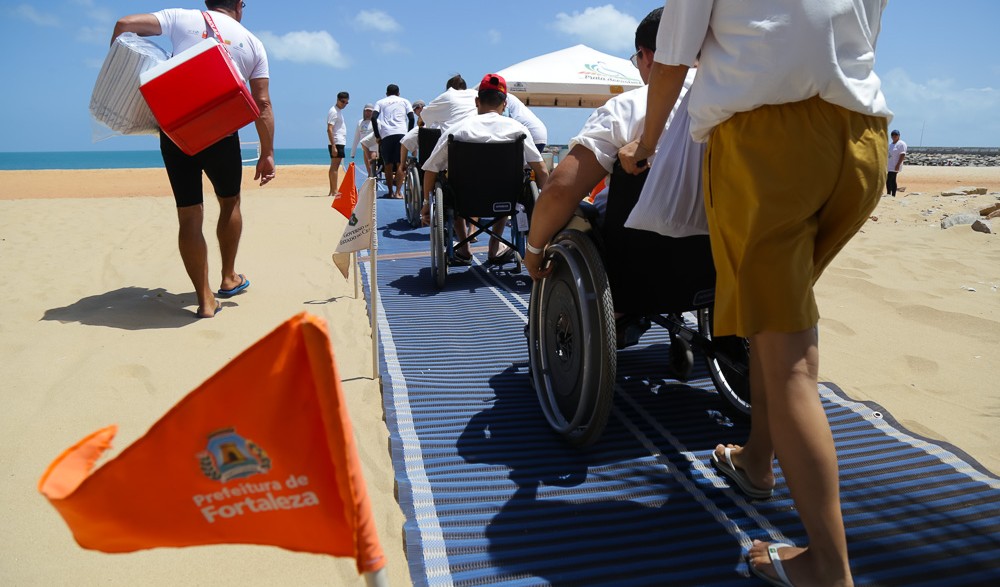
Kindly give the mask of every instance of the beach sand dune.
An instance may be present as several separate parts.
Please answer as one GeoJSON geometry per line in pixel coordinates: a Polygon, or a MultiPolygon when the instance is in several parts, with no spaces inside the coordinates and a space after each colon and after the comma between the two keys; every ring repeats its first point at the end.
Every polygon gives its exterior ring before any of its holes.
{"type": "MultiPolygon", "coordinates": [[[[121,426],[112,456],[132,442],[176,402],[248,346],[294,314],[306,310],[327,320],[346,391],[359,449],[393,585],[410,584],[402,539],[403,517],[394,498],[394,483],[378,386],[371,379],[371,353],[366,305],[329,262],[345,221],[329,207],[324,166],[281,167],[276,181],[263,189],[244,183],[245,230],[238,266],[254,283],[246,294],[224,301],[224,311],[212,320],[194,320],[195,297],[177,254],[175,213],[164,170],[0,171],[0,332],[2,399],[0,414],[0,489],[3,493],[0,585],[360,585],[352,561],[262,547],[230,546],[152,550],[118,557],[77,548],[61,519],[35,489],[40,476],[52,458],[90,432],[114,422],[121,426]]],[[[912,431],[955,444],[996,473],[1000,463],[992,442],[1000,420],[1000,357],[1000,239],[962,226],[941,230],[941,217],[980,209],[997,202],[997,195],[940,197],[941,191],[972,185],[1000,193],[1000,168],[906,168],[899,178],[906,191],[896,198],[884,198],[860,234],[848,245],[819,282],[821,379],[837,384],[855,399],[876,401],[912,431]]],[[[219,206],[207,202],[206,234],[210,234],[219,206]]],[[[219,270],[216,246],[210,237],[212,274],[219,270]]]]}

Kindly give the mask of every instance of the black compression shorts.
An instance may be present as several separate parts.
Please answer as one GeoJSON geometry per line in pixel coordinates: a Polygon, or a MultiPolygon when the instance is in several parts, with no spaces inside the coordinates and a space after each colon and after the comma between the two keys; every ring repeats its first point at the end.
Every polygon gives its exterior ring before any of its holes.
{"type": "Polygon", "coordinates": [[[331,159],[336,158],[341,159],[345,158],[345,153],[346,153],[344,144],[339,144],[335,145],[328,145],[328,150],[331,159]],[[334,149],[336,149],[336,155],[335,153],[334,149]]]}
{"type": "Polygon", "coordinates": [[[404,135],[399,134],[382,137],[379,145],[381,158],[385,164],[396,164],[400,163],[400,142],[404,135]]]}
{"type": "Polygon", "coordinates": [[[160,136],[160,148],[177,207],[184,207],[202,204],[204,197],[203,193],[202,172],[209,178],[218,197],[225,198],[238,196],[241,190],[242,168],[242,158],[238,133],[227,136],[193,156],[186,155],[161,131],[160,136]]]}

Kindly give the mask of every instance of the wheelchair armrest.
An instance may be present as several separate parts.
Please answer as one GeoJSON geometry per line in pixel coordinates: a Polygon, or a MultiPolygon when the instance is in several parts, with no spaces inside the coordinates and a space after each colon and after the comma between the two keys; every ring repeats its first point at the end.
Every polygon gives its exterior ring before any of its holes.
{"type": "Polygon", "coordinates": [[[600,226],[600,212],[594,204],[586,201],[581,201],[576,210],[575,215],[588,221],[591,226],[600,226]]]}

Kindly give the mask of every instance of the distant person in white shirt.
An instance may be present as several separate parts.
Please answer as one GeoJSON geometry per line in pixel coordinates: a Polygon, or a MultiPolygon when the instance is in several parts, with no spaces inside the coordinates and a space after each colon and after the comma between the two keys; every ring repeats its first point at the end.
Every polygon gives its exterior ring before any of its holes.
{"type": "Polygon", "coordinates": [[[351,150],[351,155],[352,159],[356,157],[356,152],[358,145],[363,138],[372,132],[372,125],[371,118],[373,113],[374,105],[370,103],[364,105],[363,118],[358,121],[355,130],[351,150]]]}
{"type": "Polygon", "coordinates": [[[375,103],[373,115],[373,131],[379,142],[380,151],[388,190],[388,198],[402,198],[401,188],[404,177],[404,173],[397,173],[400,161],[400,142],[404,134],[415,125],[415,118],[411,102],[399,96],[399,87],[395,84],[388,84],[386,91],[386,97],[375,103]]]}
{"type": "MultiPolygon", "coordinates": [[[[477,91],[467,89],[467,84],[460,74],[456,74],[447,80],[445,92],[439,95],[423,108],[420,113],[420,121],[425,128],[441,130],[444,136],[449,127],[468,116],[476,114],[476,103],[477,91]]],[[[418,128],[414,127],[403,138],[401,142],[401,163],[405,172],[407,154],[416,152],[418,148],[418,128]]]]}
{"type": "Polygon", "coordinates": [[[536,148],[539,152],[543,151],[547,143],[547,130],[544,124],[531,110],[518,99],[516,95],[510,94],[507,99],[507,112],[510,117],[524,125],[531,132],[536,148]]]}
{"type": "MultiPolygon", "coordinates": [[[[229,297],[244,292],[251,283],[245,276],[236,272],[235,265],[243,224],[240,206],[242,159],[238,133],[234,133],[192,156],[185,154],[165,133],[160,134],[160,147],[175,200],[179,225],[179,249],[186,271],[194,286],[198,304],[196,315],[200,318],[212,318],[222,307],[216,297],[229,297]],[[204,214],[202,173],[211,181],[220,205],[220,213],[216,229],[222,261],[220,289],[213,294],[208,277],[208,250],[202,229],[204,214]]],[[[140,36],[166,35],[170,40],[175,55],[201,42],[207,36],[214,36],[207,21],[211,19],[241,74],[249,83],[250,92],[261,114],[255,124],[260,143],[260,153],[254,177],[262,186],[274,179],[276,173],[273,148],[274,116],[269,95],[269,70],[267,57],[262,43],[241,24],[245,4],[239,0],[206,0],[208,19],[199,10],[169,9],[150,14],[134,14],[120,18],[115,25],[112,42],[122,33],[133,32],[140,36]]]]}
{"type": "MultiPolygon", "coordinates": [[[[478,115],[467,117],[454,125],[439,140],[436,146],[424,164],[423,205],[421,212],[422,221],[425,226],[430,224],[430,194],[434,187],[439,173],[448,167],[448,135],[460,141],[479,143],[512,142],[524,134],[524,160],[535,173],[535,182],[541,190],[549,175],[540,153],[535,147],[530,133],[524,125],[510,118],[501,115],[506,105],[507,87],[504,78],[496,74],[487,74],[480,83],[476,102],[478,115]]],[[[506,263],[513,255],[513,250],[499,251],[499,241],[491,237],[488,260],[492,263],[506,263]]],[[[467,242],[455,252],[456,260],[467,265],[471,261],[471,251],[467,242]]],[[[459,240],[464,240],[467,234],[465,223],[457,220],[454,225],[459,240]]],[[[491,227],[492,231],[502,233],[506,220],[505,216],[497,219],[491,227]]]]}
{"type": "Polygon", "coordinates": [[[349,92],[342,91],[337,94],[337,100],[334,106],[330,108],[327,117],[327,133],[329,142],[328,149],[331,160],[329,171],[330,192],[328,196],[335,196],[337,189],[338,171],[345,156],[346,138],[346,122],[344,117],[343,110],[349,103],[349,92]]]}
{"type": "Polygon", "coordinates": [[[897,175],[901,170],[907,149],[906,143],[900,139],[900,132],[894,129],[891,133],[891,144],[889,145],[888,164],[886,187],[888,195],[895,197],[897,193],[897,175]]]}

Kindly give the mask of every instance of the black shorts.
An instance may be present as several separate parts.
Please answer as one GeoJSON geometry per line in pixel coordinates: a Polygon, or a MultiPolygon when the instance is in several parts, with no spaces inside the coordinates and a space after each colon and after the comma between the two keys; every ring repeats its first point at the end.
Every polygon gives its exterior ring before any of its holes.
{"type": "Polygon", "coordinates": [[[209,178],[218,197],[225,198],[238,196],[241,190],[242,168],[242,158],[238,133],[227,136],[197,154],[190,156],[181,151],[165,134],[160,132],[160,148],[177,207],[186,207],[202,204],[204,197],[203,192],[202,171],[209,178]]]}
{"type": "Polygon", "coordinates": [[[328,150],[331,159],[341,159],[345,158],[345,144],[338,144],[336,145],[328,145],[328,150]],[[336,149],[336,156],[334,153],[334,146],[336,149]]]}
{"type": "Polygon", "coordinates": [[[396,164],[400,163],[400,144],[403,134],[398,134],[381,138],[379,149],[380,149],[380,155],[384,164],[396,164]]]}

